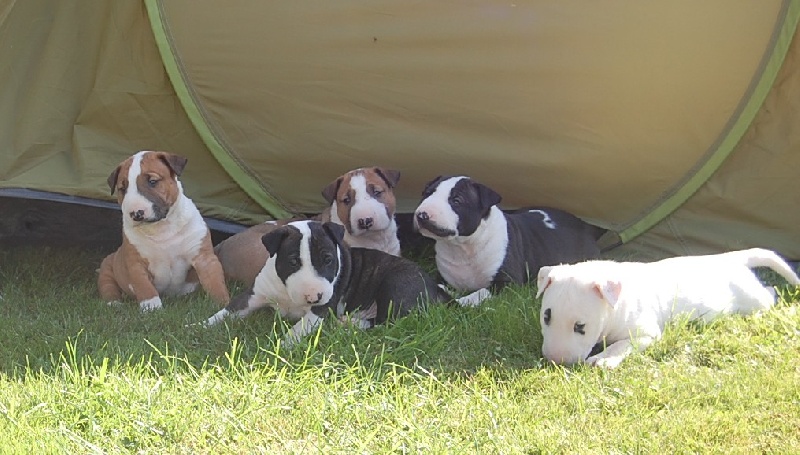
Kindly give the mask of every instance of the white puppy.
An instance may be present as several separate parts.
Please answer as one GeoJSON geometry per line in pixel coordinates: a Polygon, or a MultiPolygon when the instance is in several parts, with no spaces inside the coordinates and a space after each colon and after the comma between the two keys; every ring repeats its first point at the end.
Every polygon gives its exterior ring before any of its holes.
{"type": "Polygon", "coordinates": [[[614,368],[631,352],[644,349],[661,336],[667,322],[678,315],[708,321],[721,314],[736,313],[746,314],[771,307],[775,300],[775,290],[763,286],[749,268],[756,267],[770,267],[794,285],[800,285],[800,279],[785,262],[772,251],[756,248],[715,255],[678,257],[651,263],[589,261],[576,264],[542,267],[537,278],[538,296],[543,295],[540,317],[543,337],[542,351],[546,359],[563,365],[584,361],[592,365],[614,368]],[[588,357],[593,347],[602,342],[607,347],[601,353],[588,357]]]}

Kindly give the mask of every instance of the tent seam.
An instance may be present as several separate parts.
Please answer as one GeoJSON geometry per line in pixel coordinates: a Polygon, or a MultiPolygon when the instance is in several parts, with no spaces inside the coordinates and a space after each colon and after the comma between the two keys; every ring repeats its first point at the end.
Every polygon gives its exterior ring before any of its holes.
{"type": "Polygon", "coordinates": [[[795,32],[800,21],[800,0],[785,0],[777,19],[770,41],[757,70],[740,102],[722,132],[699,161],[688,171],[682,179],[645,211],[645,215],[634,221],[626,224],[620,229],[619,238],[623,244],[637,237],[665,219],[682,205],[713,176],[735,149],[741,139],[749,129],[773,86],[788,51],[790,41],[795,32]]]}
{"type": "Polygon", "coordinates": [[[175,43],[168,31],[169,27],[164,18],[161,0],[144,0],[154,37],[165,68],[177,96],[187,115],[201,138],[208,148],[212,155],[234,182],[260,206],[275,218],[285,218],[291,216],[286,204],[279,200],[264,182],[260,181],[254,173],[234,154],[221,133],[213,128],[206,112],[197,101],[199,97],[188,82],[189,78],[185,71],[181,58],[175,50],[175,43]]]}

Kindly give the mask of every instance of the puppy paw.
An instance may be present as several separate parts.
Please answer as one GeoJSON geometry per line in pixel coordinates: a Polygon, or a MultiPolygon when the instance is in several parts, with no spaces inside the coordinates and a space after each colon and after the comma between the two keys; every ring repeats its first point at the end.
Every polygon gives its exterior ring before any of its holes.
{"type": "Polygon", "coordinates": [[[123,305],[123,304],[124,303],[119,300],[112,300],[105,303],[110,307],[119,307],[123,305]]]}
{"type": "Polygon", "coordinates": [[[486,288],[482,288],[474,292],[463,297],[456,299],[456,301],[460,306],[469,307],[477,307],[483,301],[490,297],[491,297],[491,292],[486,288]]]}
{"type": "Polygon", "coordinates": [[[619,366],[623,359],[622,357],[605,357],[598,355],[587,358],[586,363],[592,366],[602,368],[609,369],[613,369],[619,366]]]}
{"type": "Polygon", "coordinates": [[[141,311],[146,312],[151,311],[162,308],[163,304],[159,296],[154,297],[146,300],[144,300],[139,303],[141,311]]]}

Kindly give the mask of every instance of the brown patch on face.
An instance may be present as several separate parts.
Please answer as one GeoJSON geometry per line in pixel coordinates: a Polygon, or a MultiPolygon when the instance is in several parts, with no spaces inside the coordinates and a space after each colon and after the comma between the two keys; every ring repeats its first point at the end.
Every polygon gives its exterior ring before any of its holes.
{"type": "Polygon", "coordinates": [[[136,203],[135,209],[128,214],[136,221],[157,221],[166,217],[170,207],[174,204],[180,194],[177,182],[177,176],[181,174],[187,162],[186,158],[165,152],[147,152],[141,155],[140,170],[133,183],[129,181],[129,172],[136,156],[131,157],[122,162],[108,178],[108,182],[112,193],[117,192],[117,199],[122,207],[125,198],[133,189],[142,197],[151,203],[152,214],[146,214],[140,203],[136,203]]]}
{"type": "Polygon", "coordinates": [[[396,207],[396,202],[393,190],[400,178],[400,172],[377,167],[363,168],[350,171],[329,184],[322,192],[323,196],[330,203],[336,202],[337,215],[348,231],[352,234],[353,225],[350,221],[351,211],[355,202],[356,192],[351,185],[351,181],[355,176],[363,175],[365,181],[367,194],[384,205],[388,217],[393,218],[396,207]]]}

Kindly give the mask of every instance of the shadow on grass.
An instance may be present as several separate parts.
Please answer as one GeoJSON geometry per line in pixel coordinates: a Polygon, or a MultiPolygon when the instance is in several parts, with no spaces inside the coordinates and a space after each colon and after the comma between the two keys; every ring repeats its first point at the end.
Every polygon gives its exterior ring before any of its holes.
{"type": "MultiPolygon", "coordinates": [[[[272,367],[293,370],[322,366],[344,370],[355,366],[376,377],[397,368],[466,376],[482,368],[525,369],[540,366],[541,341],[538,324],[538,305],[530,288],[511,287],[479,308],[465,308],[437,305],[388,324],[364,331],[341,325],[329,318],[319,331],[289,350],[281,342],[287,324],[268,309],[241,320],[230,320],[216,327],[186,326],[204,320],[218,309],[202,291],[185,297],[165,297],[163,310],[143,314],[133,302],[111,308],[99,300],[96,287],[96,270],[105,253],[25,247],[0,252],[0,314],[7,328],[0,333],[0,371],[9,377],[22,378],[30,374],[53,374],[64,369],[94,371],[108,366],[146,368],[158,375],[242,366],[252,368],[272,367]]],[[[232,286],[232,295],[241,290],[232,286]]]]}

